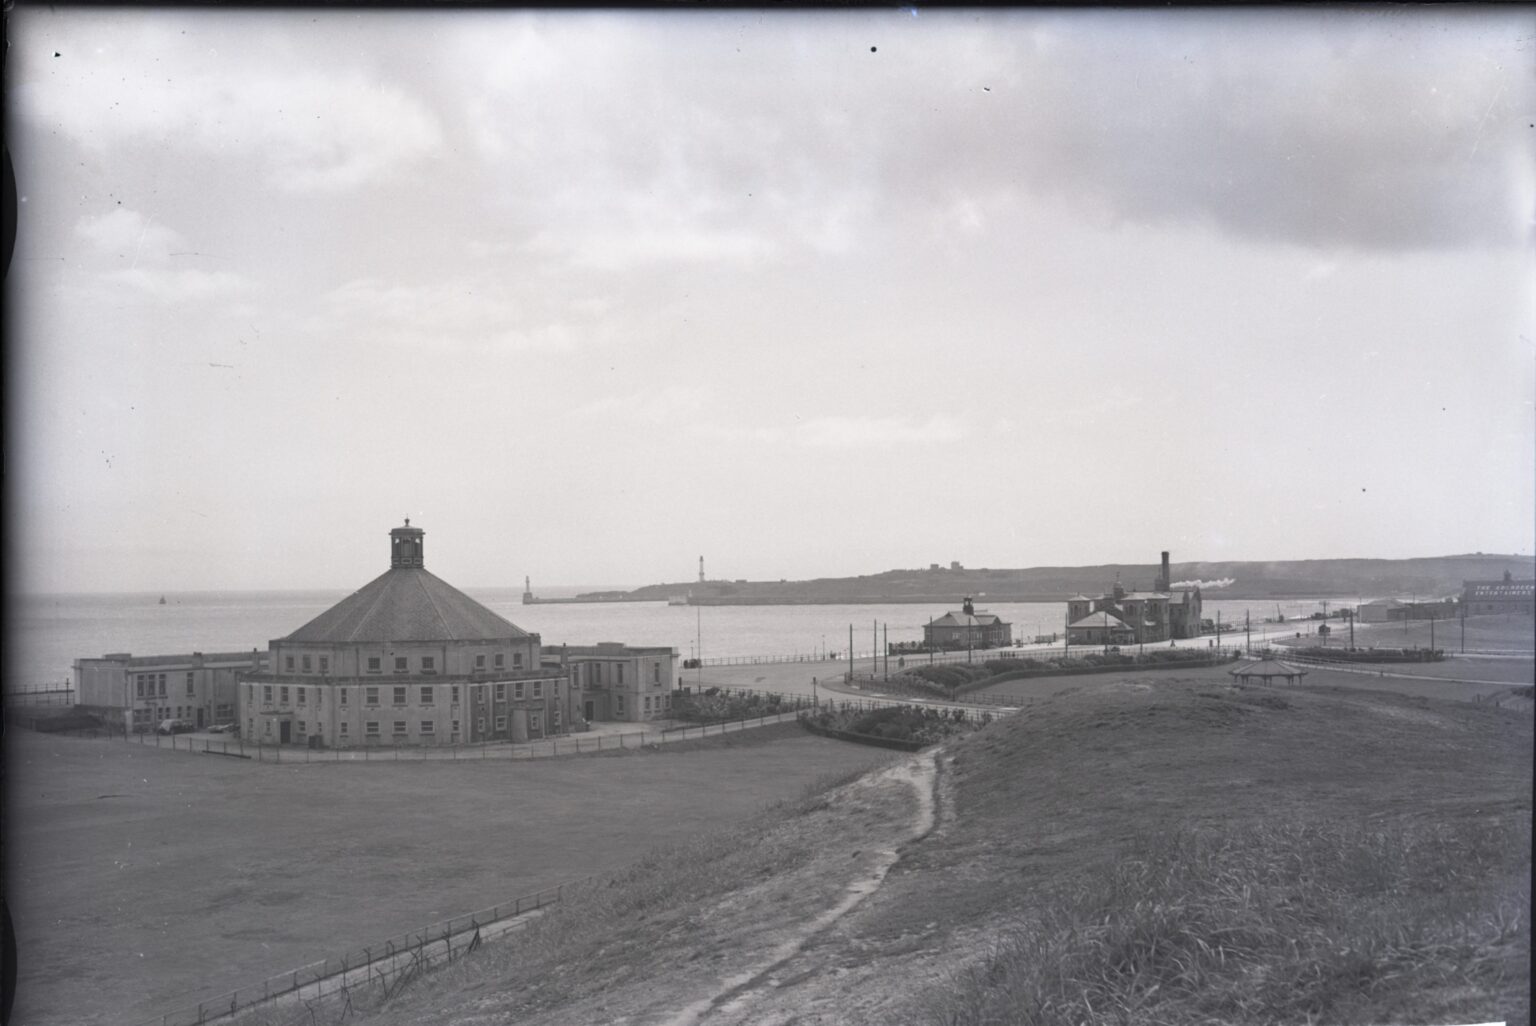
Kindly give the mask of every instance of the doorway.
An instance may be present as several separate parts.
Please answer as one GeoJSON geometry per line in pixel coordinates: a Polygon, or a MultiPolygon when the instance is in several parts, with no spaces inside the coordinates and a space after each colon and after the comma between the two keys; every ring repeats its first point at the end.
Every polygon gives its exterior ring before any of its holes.
{"type": "Polygon", "coordinates": [[[595,701],[586,699],[584,707],[584,716],[589,723],[595,719],[595,701]]]}
{"type": "Polygon", "coordinates": [[[279,735],[280,743],[288,745],[291,741],[291,721],[284,720],[279,723],[279,735]]]}

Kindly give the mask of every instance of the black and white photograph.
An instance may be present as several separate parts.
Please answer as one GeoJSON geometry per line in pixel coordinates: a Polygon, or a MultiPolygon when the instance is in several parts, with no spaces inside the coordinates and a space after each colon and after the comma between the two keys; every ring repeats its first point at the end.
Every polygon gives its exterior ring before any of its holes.
{"type": "Polygon", "coordinates": [[[1530,1026],[1536,571],[1536,14],[1521,5],[1166,7],[644,7],[99,5],[5,5],[3,856],[5,1023],[20,1026],[1303,1026],[1530,1026]]]}

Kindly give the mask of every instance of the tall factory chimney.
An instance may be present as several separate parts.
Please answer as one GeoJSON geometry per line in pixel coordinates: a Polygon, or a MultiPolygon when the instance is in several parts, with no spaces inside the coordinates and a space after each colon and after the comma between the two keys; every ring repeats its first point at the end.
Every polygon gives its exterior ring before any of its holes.
{"type": "Polygon", "coordinates": [[[705,583],[706,579],[705,575],[704,558],[701,554],[699,558],[699,574],[698,578],[700,583],[705,583]]]}
{"type": "Polygon", "coordinates": [[[1168,551],[1161,551],[1161,574],[1159,586],[1156,590],[1163,592],[1167,592],[1171,591],[1171,581],[1169,557],[1170,555],[1168,551]]]}

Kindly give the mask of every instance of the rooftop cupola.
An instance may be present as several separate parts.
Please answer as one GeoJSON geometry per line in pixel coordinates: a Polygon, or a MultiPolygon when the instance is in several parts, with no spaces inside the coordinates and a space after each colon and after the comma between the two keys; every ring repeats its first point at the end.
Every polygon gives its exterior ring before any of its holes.
{"type": "Polygon", "coordinates": [[[422,528],[410,526],[409,518],[405,518],[404,526],[395,528],[390,531],[391,543],[391,568],[424,568],[423,540],[424,532],[422,528]]]}

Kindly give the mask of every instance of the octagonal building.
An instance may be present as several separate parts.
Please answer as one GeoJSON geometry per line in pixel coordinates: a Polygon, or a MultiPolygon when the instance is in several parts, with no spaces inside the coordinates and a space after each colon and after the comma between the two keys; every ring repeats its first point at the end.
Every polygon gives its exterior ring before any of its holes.
{"type": "Polygon", "coordinates": [[[247,740],[332,746],[453,744],[500,740],[525,741],[561,732],[571,724],[576,700],[566,666],[541,666],[540,636],[523,630],[425,569],[423,529],[406,524],[390,530],[390,569],[287,636],[270,641],[266,670],[242,676],[238,690],[240,727],[247,740]]]}

